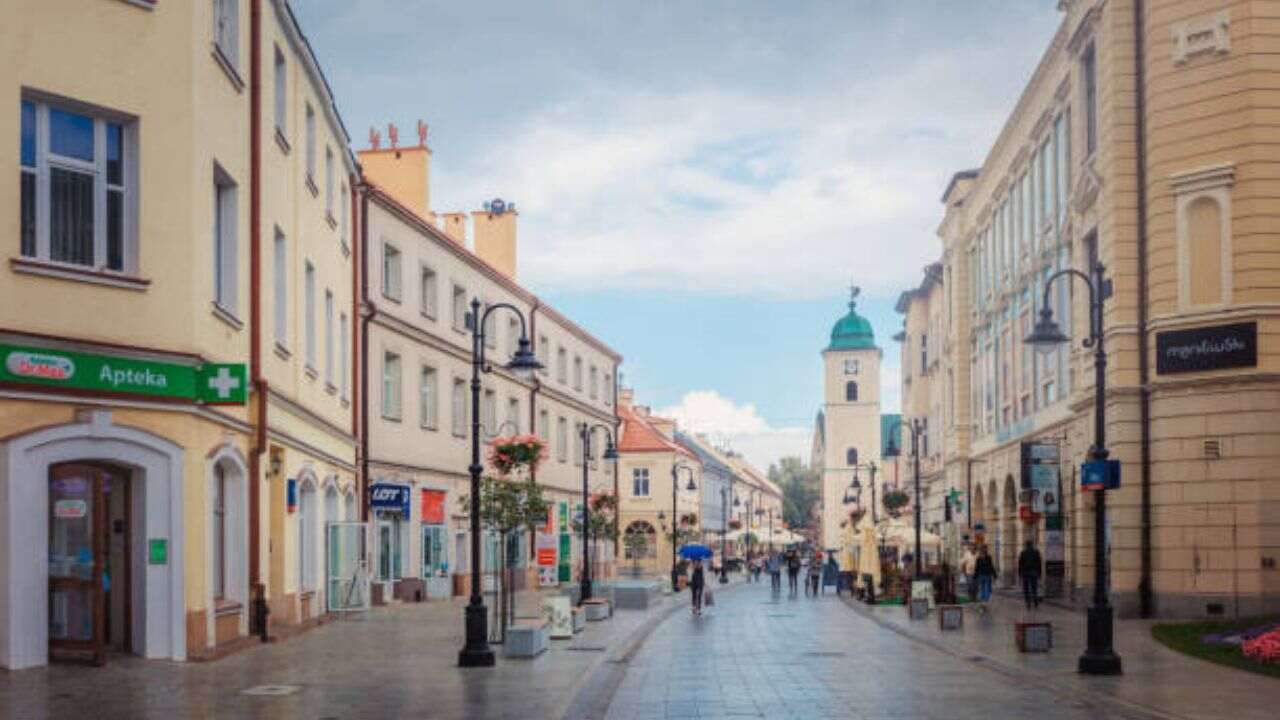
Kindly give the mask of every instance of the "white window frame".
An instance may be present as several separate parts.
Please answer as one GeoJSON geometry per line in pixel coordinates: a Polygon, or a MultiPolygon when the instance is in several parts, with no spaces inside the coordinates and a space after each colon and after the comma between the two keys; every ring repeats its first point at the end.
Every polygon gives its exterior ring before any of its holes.
{"type": "Polygon", "coordinates": [[[339,381],[340,391],[340,398],[344,401],[348,400],[349,394],[350,375],[348,335],[349,325],[347,313],[341,313],[339,317],[339,337],[340,377],[339,381]]]}
{"type": "Polygon", "coordinates": [[[307,369],[314,373],[317,364],[316,311],[316,281],[315,266],[308,260],[304,267],[304,296],[305,362],[307,369]]]}
{"type": "Polygon", "coordinates": [[[649,468],[633,468],[632,479],[633,480],[632,493],[634,497],[650,497],[650,473],[649,468]]]}
{"type": "Polygon", "coordinates": [[[402,294],[403,255],[395,245],[384,239],[382,257],[382,293],[384,297],[397,303],[401,302],[402,294]]]}
{"type": "Polygon", "coordinates": [[[273,327],[274,341],[278,347],[287,350],[288,346],[288,253],[287,238],[280,228],[276,227],[274,232],[273,255],[273,327]]]}
{"type": "Polygon", "coordinates": [[[557,460],[562,463],[567,462],[568,446],[568,429],[567,420],[564,416],[557,417],[557,431],[556,444],[557,460]]]}
{"type": "Polygon", "coordinates": [[[575,356],[573,362],[573,388],[577,391],[581,392],[583,389],[584,378],[583,377],[583,361],[581,356],[575,356]]]}
{"type": "Polygon", "coordinates": [[[305,110],[306,174],[306,179],[311,188],[315,189],[316,161],[316,121],[315,112],[310,103],[306,103],[305,110]]]}
{"type": "Polygon", "coordinates": [[[506,422],[510,423],[514,429],[513,434],[520,434],[521,430],[521,412],[520,401],[518,397],[510,396],[507,402],[507,413],[506,422]]]}
{"type": "Polygon", "coordinates": [[[336,389],[335,384],[335,302],[334,295],[331,289],[325,288],[325,325],[324,329],[325,335],[325,376],[326,386],[331,389],[336,389]]]}
{"type": "Polygon", "coordinates": [[[238,308],[238,209],[238,189],[236,183],[225,170],[215,163],[213,175],[214,192],[212,213],[213,267],[213,302],[217,308],[235,318],[238,308]]]}
{"type": "Polygon", "coordinates": [[[274,48],[273,70],[274,88],[274,118],[275,128],[281,138],[286,138],[288,99],[287,62],[284,52],[277,44],[274,48]]]}
{"type": "Polygon", "coordinates": [[[438,426],[438,371],[429,365],[423,364],[420,369],[419,376],[419,406],[420,426],[425,429],[436,430],[438,426]]]}
{"type": "Polygon", "coordinates": [[[239,17],[238,0],[213,0],[212,5],[213,34],[212,38],[213,46],[225,63],[238,72],[239,68],[239,17]]]}
{"type": "Polygon", "coordinates": [[[438,315],[438,274],[431,266],[421,263],[419,275],[420,281],[419,289],[420,311],[422,315],[434,320],[438,315]]]}
{"type": "Polygon", "coordinates": [[[451,291],[451,324],[454,330],[465,333],[468,329],[467,324],[468,307],[467,292],[464,286],[454,282],[451,291]]]}
{"type": "Polygon", "coordinates": [[[451,389],[451,429],[454,436],[465,437],[467,433],[467,385],[465,380],[454,377],[451,389]]]}
{"type": "Polygon", "coordinates": [[[590,365],[588,371],[588,385],[589,397],[592,399],[598,399],[599,395],[599,373],[598,368],[594,365],[590,365]]]}
{"type": "Polygon", "coordinates": [[[325,159],[326,163],[325,172],[325,197],[326,217],[331,223],[335,222],[334,213],[335,184],[334,163],[334,156],[332,148],[326,145],[325,150],[325,159]]]}
{"type": "Polygon", "coordinates": [[[569,382],[569,351],[564,349],[563,344],[556,349],[556,381],[562,385],[569,382]]]}
{"type": "Polygon", "coordinates": [[[383,352],[381,414],[384,419],[399,422],[402,416],[402,363],[400,354],[388,350],[383,352]]]}

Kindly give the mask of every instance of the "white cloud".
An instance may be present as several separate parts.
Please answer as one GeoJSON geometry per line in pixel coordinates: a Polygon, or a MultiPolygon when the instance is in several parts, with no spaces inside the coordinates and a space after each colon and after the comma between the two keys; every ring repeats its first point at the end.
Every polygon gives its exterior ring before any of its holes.
{"type": "Polygon", "coordinates": [[[705,433],[718,445],[723,445],[743,454],[760,472],[766,471],[770,464],[787,455],[798,455],[807,462],[811,443],[811,428],[802,426],[786,427],[774,427],[758,414],[753,403],[739,404],[711,390],[696,390],[684,394],[677,405],[659,410],[658,414],[674,418],[683,431],[705,433]]]}

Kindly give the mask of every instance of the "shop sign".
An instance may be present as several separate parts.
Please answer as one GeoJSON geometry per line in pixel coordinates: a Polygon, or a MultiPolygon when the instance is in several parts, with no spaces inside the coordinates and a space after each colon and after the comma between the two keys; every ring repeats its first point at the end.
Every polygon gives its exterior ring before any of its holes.
{"type": "Polygon", "coordinates": [[[167,564],[167,538],[150,538],[148,541],[148,564],[153,565],[163,565],[167,564]]]}
{"type": "Polygon", "coordinates": [[[446,493],[438,490],[423,489],[421,499],[421,522],[425,524],[443,524],[445,520],[445,507],[446,493]]]}
{"type": "Polygon", "coordinates": [[[397,512],[408,518],[410,514],[410,490],[409,486],[380,483],[370,486],[370,506],[374,511],[397,512]]]}
{"type": "Polygon", "coordinates": [[[53,509],[53,515],[56,519],[65,520],[84,518],[87,514],[88,505],[86,501],[82,499],[61,499],[54,502],[53,509]]]}
{"type": "Polygon", "coordinates": [[[536,562],[538,571],[539,585],[543,587],[553,586],[558,583],[558,537],[555,533],[540,532],[535,535],[535,542],[536,562]]]}
{"type": "Polygon", "coordinates": [[[201,365],[191,365],[70,351],[0,344],[0,383],[36,385],[149,396],[186,399],[207,404],[244,404],[247,400],[247,365],[208,363],[201,365]]]}
{"type": "Polygon", "coordinates": [[[1092,460],[1081,464],[1081,482],[1082,490],[1112,490],[1120,488],[1120,460],[1092,460]]]}
{"type": "Polygon", "coordinates": [[[1162,332],[1156,333],[1157,374],[1170,374],[1257,366],[1257,322],[1249,322],[1162,332]]]}
{"type": "MultiPolygon", "coordinates": [[[[559,553],[558,582],[565,583],[570,582],[572,576],[570,560],[571,556],[571,550],[572,536],[567,533],[560,533],[559,553]]],[[[562,514],[562,522],[565,517],[562,514]]]]}

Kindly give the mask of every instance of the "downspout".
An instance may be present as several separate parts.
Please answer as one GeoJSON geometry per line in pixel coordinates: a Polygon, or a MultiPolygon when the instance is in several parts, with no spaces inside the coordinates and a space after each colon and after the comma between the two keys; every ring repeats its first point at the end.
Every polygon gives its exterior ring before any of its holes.
{"type": "MultiPolygon", "coordinates": [[[[614,493],[615,504],[614,551],[615,559],[620,558],[621,545],[620,500],[620,478],[619,457],[615,457],[613,461],[614,493]]],[[[621,439],[619,435],[620,421],[618,413],[619,388],[621,381],[620,372],[616,363],[613,367],[613,379],[612,383],[613,399],[612,407],[613,415],[613,427],[615,448],[619,446],[621,439]]]]}
{"type": "Polygon", "coordinates": [[[1141,478],[1141,505],[1139,605],[1141,618],[1150,618],[1154,613],[1154,595],[1152,585],[1152,555],[1151,458],[1148,331],[1147,225],[1146,146],[1145,128],[1146,114],[1145,82],[1144,5],[1142,0],[1134,0],[1135,86],[1135,172],[1137,191],[1137,225],[1138,335],[1141,478]]]}
{"type": "MultiPolygon", "coordinates": [[[[366,487],[369,483],[370,433],[368,429],[369,417],[367,395],[368,369],[369,365],[368,326],[377,311],[368,297],[368,266],[363,260],[367,257],[368,235],[369,188],[365,188],[361,193],[361,210],[359,217],[358,269],[360,280],[359,286],[362,303],[366,309],[360,316],[360,325],[359,380],[358,384],[360,423],[361,436],[360,441],[361,451],[360,464],[362,481],[366,487]]],[[[369,494],[363,486],[360,499],[362,521],[367,523],[370,519],[369,494]]]]}
{"type": "Polygon", "coordinates": [[[250,260],[250,361],[256,406],[256,416],[253,445],[249,454],[249,472],[248,513],[249,529],[250,632],[259,636],[265,643],[268,639],[268,613],[265,584],[262,579],[261,558],[262,547],[260,482],[261,472],[261,455],[266,451],[268,383],[262,373],[261,330],[261,102],[261,0],[251,0],[250,5],[250,260]]]}
{"type": "MultiPolygon", "coordinates": [[[[349,355],[353,361],[348,369],[351,388],[351,431],[356,435],[359,457],[364,457],[364,449],[358,441],[366,434],[360,422],[359,412],[363,389],[359,382],[359,325],[358,321],[361,296],[359,290],[362,286],[360,279],[360,269],[362,265],[363,254],[360,247],[359,223],[362,216],[358,198],[363,196],[359,183],[359,172],[349,175],[348,185],[351,189],[351,205],[350,212],[353,220],[349,229],[352,252],[352,284],[351,333],[349,355]]],[[[365,476],[362,474],[356,478],[356,490],[362,497],[365,492],[365,476]]]]}
{"type": "MultiPolygon", "coordinates": [[[[529,394],[529,426],[531,435],[536,435],[538,431],[536,420],[537,416],[536,400],[541,388],[541,382],[536,371],[533,377],[533,385],[529,394]]],[[[531,345],[536,342],[536,313],[540,305],[540,299],[535,296],[529,314],[529,321],[528,334],[531,345]]],[[[536,529],[530,528],[529,533],[529,558],[536,558],[536,529]]],[[[530,472],[531,481],[536,484],[537,480],[536,468],[530,472]]],[[[535,354],[537,346],[534,344],[535,354]]]]}

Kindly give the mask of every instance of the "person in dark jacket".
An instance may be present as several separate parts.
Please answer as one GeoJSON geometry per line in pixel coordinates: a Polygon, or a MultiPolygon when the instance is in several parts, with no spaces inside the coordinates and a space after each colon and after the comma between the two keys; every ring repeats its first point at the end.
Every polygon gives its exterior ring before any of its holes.
{"type": "Polygon", "coordinates": [[[692,571],[689,583],[689,587],[691,591],[692,607],[692,611],[694,615],[700,615],[702,610],[703,597],[703,593],[705,585],[705,576],[701,560],[694,560],[692,566],[692,571]]]}
{"type": "Polygon", "coordinates": [[[997,573],[994,562],[986,546],[982,545],[979,550],[979,554],[975,564],[974,575],[977,581],[978,593],[978,601],[985,606],[991,597],[993,581],[997,573]]]}
{"type": "Polygon", "coordinates": [[[1042,558],[1040,553],[1034,546],[1032,541],[1028,540],[1018,558],[1018,569],[1023,588],[1025,602],[1028,610],[1039,607],[1040,602],[1038,591],[1039,580],[1042,574],[1042,558]]]}
{"type": "Polygon", "coordinates": [[[791,550],[787,556],[787,569],[789,588],[789,595],[793,597],[798,594],[798,578],[801,568],[801,563],[799,555],[795,550],[791,550]]]}

